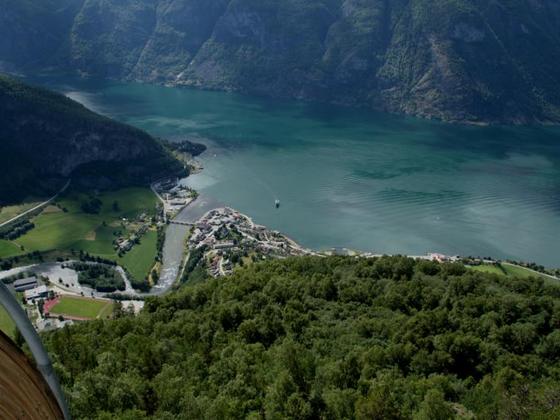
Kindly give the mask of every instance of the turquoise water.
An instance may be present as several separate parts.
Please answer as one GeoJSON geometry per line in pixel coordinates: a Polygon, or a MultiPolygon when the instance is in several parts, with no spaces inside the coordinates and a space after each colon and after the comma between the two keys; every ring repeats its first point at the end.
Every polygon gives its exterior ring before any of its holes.
{"type": "Polygon", "coordinates": [[[210,148],[201,158],[205,171],[187,181],[205,195],[248,214],[257,222],[282,231],[306,246],[318,249],[341,247],[384,253],[422,254],[429,252],[521,259],[560,267],[560,130],[551,128],[496,128],[464,127],[364,111],[321,105],[259,99],[230,94],[132,84],[50,79],[46,82],[94,110],[144,129],[155,135],[176,138],[199,135],[210,148]],[[281,209],[274,209],[274,199],[281,199],[281,209]]]}

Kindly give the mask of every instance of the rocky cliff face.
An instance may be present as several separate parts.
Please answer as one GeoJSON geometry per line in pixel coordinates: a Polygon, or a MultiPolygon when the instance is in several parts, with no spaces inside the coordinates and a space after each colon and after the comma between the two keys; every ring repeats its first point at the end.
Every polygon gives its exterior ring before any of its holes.
{"type": "Polygon", "coordinates": [[[4,5],[0,14],[0,39],[9,41],[0,42],[0,60],[6,66],[36,68],[40,65],[74,69],[84,74],[114,78],[239,91],[254,94],[335,102],[452,121],[479,123],[490,122],[513,123],[560,122],[560,20],[560,5],[554,0],[191,0],[47,0],[60,7],[36,8],[17,6],[31,1],[0,0],[4,5]],[[38,37],[45,40],[37,59],[15,57],[14,51],[38,50],[34,43],[38,37]],[[49,24],[33,25],[34,20],[44,15],[42,22],[58,22],[57,31],[49,24]]]}
{"type": "Polygon", "coordinates": [[[71,177],[75,183],[94,182],[97,187],[125,184],[142,184],[162,175],[179,172],[182,168],[159,143],[146,133],[96,114],[64,96],[41,89],[30,87],[10,78],[0,75],[0,166],[2,170],[0,177],[0,203],[14,201],[30,194],[49,194],[71,177]]]}

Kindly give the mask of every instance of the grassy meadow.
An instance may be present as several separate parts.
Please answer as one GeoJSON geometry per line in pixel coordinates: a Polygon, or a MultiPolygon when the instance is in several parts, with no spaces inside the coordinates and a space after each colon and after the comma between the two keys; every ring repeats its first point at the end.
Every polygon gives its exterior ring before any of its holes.
{"type": "Polygon", "coordinates": [[[33,201],[31,202],[25,203],[18,205],[0,207],[0,223],[5,222],[22,213],[38,205],[40,203],[37,201],[33,201]]]}
{"type": "Polygon", "coordinates": [[[15,331],[15,324],[11,318],[2,306],[0,306],[0,331],[4,332],[8,336],[13,338],[15,331]]]}
{"type": "Polygon", "coordinates": [[[113,241],[116,237],[115,232],[119,231],[126,232],[122,218],[132,219],[142,213],[152,216],[156,211],[157,198],[149,188],[129,188],[112,192],[104,192],[94,196],[102,202],[99,213],[91,214],[83,211],[82,203],[91,199],[92,195],[70,191],[57,200],[56,206],[49,206],[39,215],[32,220],[36,227],[15,241],[0,241],[0,258],[5,258],[27,252],[37,251],[46,252],[57,250],[69,250],[83,251],[93,255],[118,261],[139,280],[145,278],[153,264],[156,253],[156,232],[149,231],[141,238],[141,244],[136,246],[124,258],[119,258],[113,247],[113,241]],[[25,247],[22,252],[18,245],[25,247]],[[119,204],[114,207],[114,202],[119,204]]]}
{"type": "Polygon", "coordinates": [[[0,256],[3,257],[10,257],[22,254],[24,253],[18,245],[12,241],[11,241],[0,239],[0,256]]]}
{"type": "Polygon", "coordinates": [[[125,254],[122,258],[118,258],[118,263],[127,269],[132,276],[137,279],[140,280],[144,279],[154,265],[154,261],[157,254],[157,231],[148,231],[141,239],[141,243],[135,246],[132,250],[125,254]]]}
{"type": "Polygon", "coordinates": [[[501,265],[506,274],[510,276],[516,276],[522,278],[533,277],[538,276],[543,277],[530,270],[523,267],[507,263],[502,263],[501,265]]]}
{"type": "Polygon", "coordinates": [[[481,272],[506,276],[511,277],[525,278],[534,277],[540,277],[548,281],[554,281],[549,276],[543,275],[537,273],[531,270],[524,267],[504,262],[499,264],[494,265],[490,264],[484,264],[477,266],[467,266],[468,269],[481,272]]]}
{"type": "Polygon", "coordinates": [[[468,268],[472,270],[486,273],[503,275],[507,275],[501,267],[501,266],[489,264],[481,264],[483,265],[475,266],[467,266],[468,268]]]}

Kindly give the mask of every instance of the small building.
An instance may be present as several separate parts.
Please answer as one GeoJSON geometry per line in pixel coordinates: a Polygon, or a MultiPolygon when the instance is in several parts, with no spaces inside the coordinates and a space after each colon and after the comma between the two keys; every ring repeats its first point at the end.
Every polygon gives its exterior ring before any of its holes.
{"type": "Polygon", "coordinates": [[[128,251],[132,248],[133,244],[134,243],[130,240],[123,240],[118,246],[121,251],[128,251]]]}
{"type": "Polygon", "coordinates": [[[214,245],[214,249],[218,250],[221,249],[229,249],[234,247],[235,245],[236,244],[232,241],[230,240],[227,240],[223,241],[219,241],[214,245]]]}
{"type": "Polygon", "coordinates": [[[36,288],[38,286],[38,282],[36,277],[29,277],[24,279],[16,280],[13,284],[13,286],[16,292],[21,292],[32,289],[36,288]]]}
{"type": "Polygon", "coordinates": [[[49,331],[53,330],[60,329],[67,325],[72,325],[75,323],[71,320],[60,320],[56,318],[46,318],[37,320],[36,325],[38,331],[49,331]]]}
{"type": "Polygon", "coordinates": [[[441,263],[446,262],[447,262],[451,261],[451,257],[448,256],[443,254],[435,253],[431,253],[427,256],[433,261],[441,263]]]}
{"type": "Polygon", "coordinates": [[[48,291],[47,286],[43,285],[32,289],[26,290],[24,293],[25,299],[28,301],[34,301],[38,299],[45,298],[48,296],[48,291]]]}
{"type": "Polygon", "coordinates": [[[170,204],[173,206],[182,206],[186,205],[186,200],[184,199],[174,199],[170,201],[170,204]]]}

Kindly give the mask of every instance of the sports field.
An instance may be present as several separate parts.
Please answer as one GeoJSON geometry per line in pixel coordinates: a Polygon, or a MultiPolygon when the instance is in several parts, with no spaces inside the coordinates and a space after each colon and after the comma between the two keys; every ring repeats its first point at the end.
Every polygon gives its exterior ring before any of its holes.
{"type": "Polygon", "coordinates": [[[113,301],[67,296],[63,296],[58,299],[60,300],[50,309],[50,315],[63,315],[71,318],[86,319],[107,318],[111,315],[113,307],[113,301]]]}

